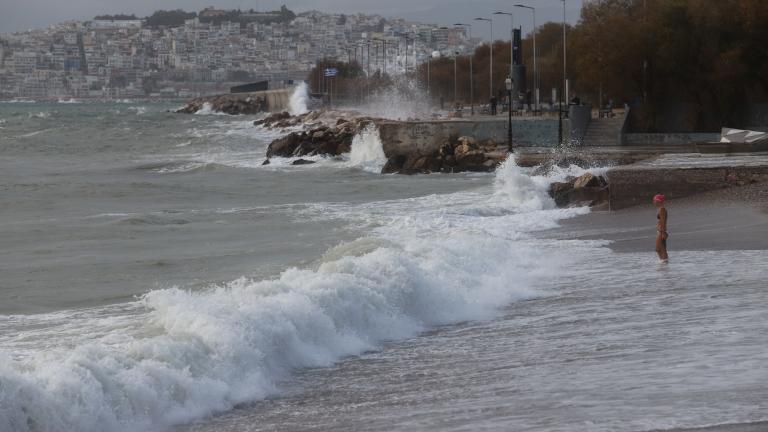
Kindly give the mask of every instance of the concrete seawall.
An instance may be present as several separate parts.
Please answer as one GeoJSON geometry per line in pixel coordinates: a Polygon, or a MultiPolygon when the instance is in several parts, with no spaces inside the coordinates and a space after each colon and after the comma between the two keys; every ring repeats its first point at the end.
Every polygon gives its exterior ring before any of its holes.
{"type": "MultiPolygon", "coordinates": [[[[385,155],[389,157],[397,155],[428,155],[434,153],[451,137],[469,136],[474,138],[478,141],[493,140],[501,146],[506,147],[508,130],[508,119],[500,117],[496,118],[482,119],[421,121],[407,122],[383,121],[378,124],[385,155]]],[[[558,120],[548,119],[514,119],[512,124],[513,140],[513,147],[553,147],[557,141],[558,120]]]]}

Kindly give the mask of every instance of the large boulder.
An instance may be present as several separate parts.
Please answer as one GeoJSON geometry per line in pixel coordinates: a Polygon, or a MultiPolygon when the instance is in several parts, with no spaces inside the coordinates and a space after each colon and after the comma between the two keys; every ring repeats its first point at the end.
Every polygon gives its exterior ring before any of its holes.
{"type": "Polygon", "coordinates": [[[577,178],[573,181],[573,188],[578,189],[588,187],[598,187],[606,185],[604,178],[600,177],[588,172],[577,178]]]}
{"type": "Polygon", "coordinates": [[[396,155],[389,157],[381,172],[383,174],[389,174],[398,173],[402,170],[406,163],[408,158],[406,155],[396,155]]]}
{"type": "Polygon", "coordinates": [[[275,140],[270,144],[267,150],[267,159],[276,156],[287,157],[291,157],[295,155],[300,145],[306,140],[306,136],[302,133],[292,133],[275,140]]]}
{"type": "Polygon", "coordinates": [[[254,122],[254,125],[261,126],[270,127],[277,123],[290,119],[291,117],[290,113],[284,111],[284,112],[273,113],[262,119],[254,122]]]}
{"type": "Polygon", "coordinates": [[[353,139],[364,123],[356,122],[346,122],[337,127],[320,126],[308,131],[293,132],[272,142],[267,149],[267,157],[279,156],[284,157],[296,157],[310,155],[319,155],[336,156],[350,152],[353,139]]]}
{"type": "Polygon", "coordinates": [[[605,179],[601,176],[596,176],[591,173],[587,173],[577,178],[573,178],[566,182],[553,182],[549,188],[549,194],[554,200],[557,206],[561,207],[586,206],[594,207],[605,204],[609,201],[609,188],[605,179]]]}
{"type": "Polygon", "coordinates": [[[496,152],[496,143],[489,139],[479,144],[473,137],[455,135],[450,137],[433,154],[421,154],[417,153],[406,155],[395,155],[389,158],[381,173],[392,173],[411,174],[441,172],[448,173],[469,171],[474,172],[489,172],[494,170],[504,159],[506,155],[496,152]]]}

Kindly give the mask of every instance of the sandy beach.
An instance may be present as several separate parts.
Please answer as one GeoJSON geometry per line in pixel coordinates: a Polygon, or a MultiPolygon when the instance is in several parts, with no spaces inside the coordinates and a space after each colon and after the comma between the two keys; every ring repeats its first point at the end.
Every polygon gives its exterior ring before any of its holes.
{"type": "MultiPolygon", "coordinates": [[[[669,236],[668,247],[672,260],[675,251],[692,250],[768,250],[768,184],[754,184],[700,194],[682,199],[668,201],[666,206],[669,212],[669,236]]],[[[602,239],[611,241],[610,248],[618,252],[654,252],[656,210],[649,202],[647,206],[639,206],[612,212],[598,211],[572,219],[563,221],[561,227],[544,233],[547,238],[587,239],[602,239]]]]}
{"type": "MultiPolygon", "coordinates": [[[[678,200],[669,201],[666,206],[670,215],[670,230],[669,251],[672,262],[676,251],[707,251],[768,250],[768,184],[755,184],[747,186],[737,187],[704,193],[678,200]]],[[[613,212],[598,211],[562,222],[562,227],[546,232],[545,237],[576,239],[600,239],[612,241],[608,246],[615,252],[630,253],[647,251],[650,255],[654,254],[655,224],[655,209],[650,203],[646,206],[639,206],[613,212]]],[[[762,432],[768,430],[768,422],[714,425],[698,428],[682,428],[655,430],[651,432],[762,432]]]]}

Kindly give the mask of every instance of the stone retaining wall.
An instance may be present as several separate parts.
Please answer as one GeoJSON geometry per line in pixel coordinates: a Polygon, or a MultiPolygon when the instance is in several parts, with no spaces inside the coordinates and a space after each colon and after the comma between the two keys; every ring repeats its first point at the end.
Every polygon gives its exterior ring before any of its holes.
{"type": "MultiPolygon", "coordinates": [[[[500,116],[498,120],[460,120],[438,121],[398,122],[383,121],[378,123],[380,136],[386,156],[419,154],[426,155],[434,153],[452,136],[470,136],[479,141],[490,139],[505,147],[507,141],[508,127],[508,120],[500,116]]],[[[557,141],[557,120],[548,119],[536,120],[523,120],[515,119],[512,124],[513,138],[513,146],[526,147],[552,147],[557,141]]]]}
{"type": "Polygon", "coordinates": [[[622,138],[622,144],[632,146],[649,146],[681,145],[714,142],[720,141],[720,133],[625,133],[622,138]]]}

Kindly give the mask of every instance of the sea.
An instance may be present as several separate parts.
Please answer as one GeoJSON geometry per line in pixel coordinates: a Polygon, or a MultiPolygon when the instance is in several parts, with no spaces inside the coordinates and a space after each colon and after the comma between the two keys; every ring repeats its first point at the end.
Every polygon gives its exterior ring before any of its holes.
{"type": "Polygon", "coordinates": [[[253,126],[254,116],[174,114],[175,104],[128,101],[104,103],[0,103],[0,432],[244,431],[649,431],[768,421],[768,276],[766,251],[677,251],[669,265],[659,265],[650,238],[648,251],[616,253],[602,240],[559,239],[540,234],[590,210],[583,208],[558,209],[546,193],[549,183],[585,172],[579,167],[555,168],[545,174],[507,162],[494,173],[381,175],[384,156],[375,127],[356,135],[351,152],[336,158],[313,157],[314,164],[296,166],[278,157],[263,165],[267,144],[284,133],[253,126]]]}

